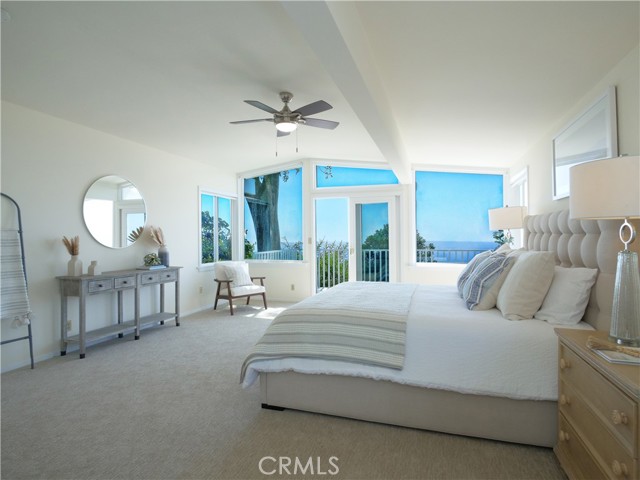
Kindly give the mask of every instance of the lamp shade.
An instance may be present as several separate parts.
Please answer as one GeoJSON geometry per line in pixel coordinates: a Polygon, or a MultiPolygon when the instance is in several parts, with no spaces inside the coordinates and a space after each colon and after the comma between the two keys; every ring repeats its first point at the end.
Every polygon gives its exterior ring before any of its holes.
{"type": "Polygon", "coordinates": [[[492,209],[488,210],[489,216],[489,230],[502,230],[522,228],[524,216],[526,215],[526,207],[520,206],[516,206],[514,207],[507,207],[492,209]]]}
{"type": "Polygon", "coordinates": [[[570,168],[570,217],[578,219],[607,219],[640,218],[640,156],[625,156],[582,163],[570,168]]]}

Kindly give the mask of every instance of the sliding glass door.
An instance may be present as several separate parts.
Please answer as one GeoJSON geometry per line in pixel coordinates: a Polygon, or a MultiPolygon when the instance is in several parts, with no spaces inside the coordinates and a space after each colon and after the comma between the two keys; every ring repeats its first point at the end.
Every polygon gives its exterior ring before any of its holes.
{"type": "Polygon", "coordinates": [[[388,282],[396,279],[396,242],[395,199],[391,198],[352,198],[350,202],[351,219],[350,224],[350,250],[349,277],[356,281],[388,282]]]}

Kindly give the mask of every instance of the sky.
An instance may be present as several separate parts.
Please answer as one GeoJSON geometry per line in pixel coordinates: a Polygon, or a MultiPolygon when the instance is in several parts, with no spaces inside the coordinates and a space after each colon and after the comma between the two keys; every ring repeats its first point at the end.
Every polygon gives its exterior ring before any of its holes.
{"type": "Polygon", "coordinates": [[[449,241],[482,241],[493,242],[492,233],[489,229],[488,209],[503,207],[503,176],[499,175],[418,171],[416,175],[416,225],[419,232],[428,242],[449,241]]]}

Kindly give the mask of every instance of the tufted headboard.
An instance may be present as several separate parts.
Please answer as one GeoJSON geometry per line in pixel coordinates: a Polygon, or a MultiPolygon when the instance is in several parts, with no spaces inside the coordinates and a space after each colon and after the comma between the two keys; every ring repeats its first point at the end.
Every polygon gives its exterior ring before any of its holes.
{"type": "Polygon", "coordinates": [[[598,330],[609,331],[610,325],[617,256],[617,252],[623,248],[618,233],[622,220],[580,220],[570,219],[568,210],[525,217],[524,236],[524,247],[528,250],[556,252],[556,262],[563,267],[578,267],[597,268],[599,271],[596,283],[593,287],[584,320],[598,330]]]}

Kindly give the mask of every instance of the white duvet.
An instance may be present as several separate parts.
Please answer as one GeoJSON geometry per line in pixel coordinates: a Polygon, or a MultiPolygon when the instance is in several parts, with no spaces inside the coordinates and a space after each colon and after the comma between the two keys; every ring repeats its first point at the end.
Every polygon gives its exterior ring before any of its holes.
{"type": "MultiPolygon", "coordinates": [[[[254,383],[260,372],[277,372],[292,371],[309,374],[328,374],[365,377],[377,380],[387,380],[403,384],[454,391],[464,393],[506,397],[516,399],[557,400],[557,338],[554,332],[554,326],[538,319],[514,321],[504,319],[498,310],[472,311],[467,309],[454,286],[418,286],[413,296],[407,324],[405,360],[404,368],[399,370],[335,361],[294,358],[258,361],[251,364],[242,385],[246,387],[254,383]]],[[[591,329],[588,324],[581,323],[573,327],[591,329]]]]}

